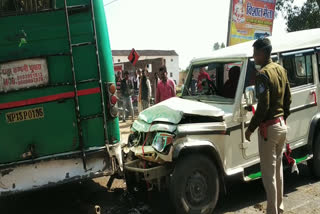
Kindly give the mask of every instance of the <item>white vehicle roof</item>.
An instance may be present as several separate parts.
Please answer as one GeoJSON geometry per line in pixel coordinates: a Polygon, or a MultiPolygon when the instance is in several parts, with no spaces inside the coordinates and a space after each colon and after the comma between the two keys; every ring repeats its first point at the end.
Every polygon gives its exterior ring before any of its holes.
{"type": "MultiPolygon", "coordinates": [[[[309,48],[316,47],[320,46],[320,28],[315,29],[306,30],[288,33],[280,36],[275,36],[267,37],[271,40],[272,48],[273,46],[272,53],[277,53],[282,52],[309,48]]],[[[224,59],[235,59],[253,57],[253,48],[252,46],[255,40],[251,41],[242,43],[212,52],[212,54],[206,57],[202,58],[198,58],[191,61],[192,64],[202,63],[208,61],[214,61],[224,59]]]]}

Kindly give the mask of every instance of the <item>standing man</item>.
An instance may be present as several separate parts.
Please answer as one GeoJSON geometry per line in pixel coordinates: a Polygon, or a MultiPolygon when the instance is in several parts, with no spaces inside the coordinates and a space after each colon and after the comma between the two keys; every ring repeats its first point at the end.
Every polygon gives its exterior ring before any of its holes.
{"type": "Polygon", "coordinates": [[[288,81],[286,71],[283,67],[275,63],[270,59],[272,48],[270,40],[266,38],[262,38],[257,40],[253,45],[254,49],[254,53],[253,55],[256,65],[261,66],[260,70],[257,74],[255,85],[257,94],[258,102],[257,110],[252,118],[249,126],[245,134],[246,139],[250,142],[250,136],[259,125],[259,136],[258,140],[259,146],[260,163],[263,182],[267,197],[267,214],[274,214],[283,213],[284,209],[283,202],[283,179],[282,152],[284,147],[287,131],[286,120],[290,113],[291,95],[288,81]]]}
{"type": "Polygon", "coordinates": [[[129,73],[130,72],[126,71],[124,73],[124,78],[121,82],[121,91],[123,102],[123,119],[122,117],[123,122],[125,122],[126,116],[126,109],[128,108],[132,115],[132,122],[134,119],[134,112],[133,108],[131,95],[131,91],[133,88],[132,83],[129,79],[129,73]]]}
{"type": "Polygon", "coordinates": [[[121,84],[122,78],[122,72],[120,71],[118,71],[116,77],[116,87],[117,89],[118,97],[120,97],[121,84]]]}
{"type": "Polygon", "coordinates": [[[154,89],[153,90],[155,94],[154,97],[156,97],[157,88],[159,81],[159,76],[158,72],[155,72],[154,75],[154,89]]]}
{"type": "Polygon", "coordinates": [[[160,80],[157,86],[156,95],[156,103],[158,103],[170,98],[176,96],[176,91],[174,82],[170,79],[168,79],[167,75],[167,71],[166,66],[163,66],[159,68],[160,80]]]}
{"type": "Polygon", "coordinates": [[[194,80],[194,75],[192,74],[191,78],[192,78],[190,82],[190,85],[189,90],[191,90],[191,95],[195,95],[196,93],[197,84],[197,80],[195,78],[194,80]]]}
{"type": "Polygon", "coordinates": [[[134,91],[138,91],[139,90],[139,86],[138,88],[139,84],[139,79],[137,73],[138,72],[134,72],[133,82],[134,90],[134,91]]]}
{"type": "Polygon", "coordinates": [[[142,74],[142,70],[140,67],[137,71],[138,81],[138,101],[137,99],[138,103],[138,113],[139,113],[144,109],[142,109],[141,94],[141,82],[142,74]]]}
{"type": "Polygon", "coordinates": [[[148,71],[146,68],[144,71],[143,69],[142,76],[140,85],[141,89],[141,97],[142,106],[142,110],[144,110],[150,107],[150,102],[152,90],[151,89],[150,81],[147,75],[148,75],[148,71]]]}
{"type": "Polygon", "coordinates": [[[116,90],[117,88],[116,94],[119,100],[116,105],[117,105],[118,108],[122,107],[123,109],[123,105],[121,93],[121,89],[122,75],[122,71],[118,71],[116,77],[115,76],[116,86],[116,90]]]}

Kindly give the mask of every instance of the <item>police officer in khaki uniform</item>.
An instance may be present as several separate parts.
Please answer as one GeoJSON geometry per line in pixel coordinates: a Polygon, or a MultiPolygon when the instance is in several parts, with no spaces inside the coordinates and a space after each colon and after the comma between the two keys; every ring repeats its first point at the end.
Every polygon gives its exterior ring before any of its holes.
{"type": "Polygon", "coordinates": [[[286,71],[282,66],[272,62],[271,57],[272,46],[269,39],[263,38],[264,39],[259,39],[253,44],[254,50],[254,55],[253,55],[256,65],[261,66],[261,68],[257,74],[255,87],[257,92],[258,104],[256,111],[245,134],[246,139],[250,142],[250,136],[259,125],[259,136],[258,140],[259,146],[260,163],[263,183],[264,185],[267,197],[267,214],[274,214],[283,213],[284,209],[283,202],[283,175],[282,160],[283,150],[287,133],[286,120],[290,113],[291,96],[289,83],[288,82],[286,71]]]}

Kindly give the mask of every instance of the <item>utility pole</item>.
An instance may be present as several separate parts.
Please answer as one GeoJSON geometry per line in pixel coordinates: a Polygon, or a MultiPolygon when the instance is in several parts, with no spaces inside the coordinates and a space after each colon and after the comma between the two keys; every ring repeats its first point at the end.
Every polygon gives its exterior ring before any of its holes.
{"type": "Polygon", "coordinates": [[[228,25],[228,29],[227,33],[228,31],[227,38],[227,47],[230,46],[230,42],[231,38],[230,36],[231,30],[232,14],[233,10],[233,0],[230,0],[229,15],[228,25]]]}

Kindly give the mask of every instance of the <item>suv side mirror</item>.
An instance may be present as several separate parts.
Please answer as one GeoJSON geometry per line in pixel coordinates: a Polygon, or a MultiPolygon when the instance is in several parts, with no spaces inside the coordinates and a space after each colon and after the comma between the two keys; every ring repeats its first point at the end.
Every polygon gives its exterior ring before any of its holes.
{"type": "Polygon", "coordinates": [[[249,86],[247,87],[246,87],[244,96],[246,101],[247,106],[251,106],[255,104],[257,102],[256,97],[256,95],[255,86],[249,86]]]}

